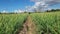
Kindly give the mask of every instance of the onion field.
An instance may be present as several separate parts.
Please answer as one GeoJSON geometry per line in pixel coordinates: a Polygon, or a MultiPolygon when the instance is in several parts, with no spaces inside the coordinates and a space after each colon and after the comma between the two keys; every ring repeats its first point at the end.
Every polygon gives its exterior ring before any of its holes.
{"type": "Polygon", "coordinates": [[[27,14],[0,14],[0,34],[17,34],[17,31],[22,29],[23,27],[24,21],[26,20],[27,16],[27,14]]]}
{"type": "Polygon", "coordinates": [[[30,34],[30,33],[33,34],[33,32],[34,32],[34,34],[60,34],[60,12],[30,13],[29,14],[28,13],[21,13],[21,14],[0,14],[0,34],[19,34],[20,32],[25,34],[30,34]],[[30,21],[31,21],[31,22],[30,21]],[[33,31],[34,30],[34,31],[33,31]]]}
{"type": "Polygon", "coordinates": [[[37,34],[60,34],[60,12],[50,12],[46,13],[36,13],[30,14],[31,17],[34,24],[35,24],[36,30],[35,29],[36,33],[37,34]]]}

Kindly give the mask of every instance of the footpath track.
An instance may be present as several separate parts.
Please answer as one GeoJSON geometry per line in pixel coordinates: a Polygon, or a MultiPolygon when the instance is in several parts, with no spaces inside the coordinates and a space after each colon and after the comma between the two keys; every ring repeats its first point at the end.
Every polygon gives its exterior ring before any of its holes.
{"type": "Polygon", "coordinates": [[[33,24],[32,20],[30,16],[28,16],[26,21],[23,25],[23,29],[18,33],[21,34],[32,34],[36,32],[34,32],[35,28],[34,23],[33,24]]]}

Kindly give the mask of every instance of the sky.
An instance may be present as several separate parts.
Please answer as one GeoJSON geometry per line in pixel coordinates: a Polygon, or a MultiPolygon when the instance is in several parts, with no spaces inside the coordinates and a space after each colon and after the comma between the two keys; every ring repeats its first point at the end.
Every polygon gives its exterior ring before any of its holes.
{"type": "Polygon", "coordinates": [[[55,9],[59,8],[60,10],[60,0],[0,0],[0,12],[6,12],[4,11],[10,12],[14,12],[12,11],[16,12],[19,11],[17,12],[22,11],[32,11],[37,10],[37,11],[49,9],[55,9]]]}

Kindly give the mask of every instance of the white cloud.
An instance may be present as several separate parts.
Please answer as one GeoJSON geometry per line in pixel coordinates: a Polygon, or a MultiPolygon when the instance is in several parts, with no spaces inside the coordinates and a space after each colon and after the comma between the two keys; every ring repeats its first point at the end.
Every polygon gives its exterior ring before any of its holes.
{"type": "Polygon", "coordinates": [[[4,10],[2,11],[0,12],[2,13],[8,13],[8,11],[4,10]]]}
{"type": "Polygon", "coordinates": [[[50,6],[60,3],[60,0],[30,0],[35,3],[33,6],[28,7],[29,9],[27,10],[35,10],[35,9],[39,11],[42,10],[49,9],[49,5],[50,6]]]}
{"type": "Polygon", "coordinates": [[[45,10],[43,9],[48,7],[48,4],[45,4],[45,3],[41,1],[42,2],[34,2],[36,3],[32,6],[27,7],[29,11],[36,11],[34,10],[38,11],[45,10]]]}
{"type": "Polygon", "coordinates": [[[41,1],[47,4],[52,5],[59,3],[60,3],[60,0],[30,0],[33,2],[41,2],[41,1]]]}
{"type": "Polygon", "coordinates": [[[21,13],[25,11],[18,9],[20,10],[14,10],[14,13],[21,13]]]}
{"type": "Polygon", "coordinates": [[[48,10],[51,10],[51,8],[48,8],[48,10]]]}
{"type": "Polygon", "coordinates": [[[29,0],[33,2],[38,2],[42,0],[29,0]]]}

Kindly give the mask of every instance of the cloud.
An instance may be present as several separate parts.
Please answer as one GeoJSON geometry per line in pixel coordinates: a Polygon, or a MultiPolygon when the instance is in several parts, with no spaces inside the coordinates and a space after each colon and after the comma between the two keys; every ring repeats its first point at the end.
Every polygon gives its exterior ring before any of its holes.
{"type": "Polygon", "coordinates": [[[2,13],[8,13],[8,11],[4,10],[2,11],[0,12],[2,13]]]}
{"type": "Polygon", "coordinates": [[[11,11],[3,10],[2,9],[1,13],[23,13],[25,11],[23,10],[18,9],[16,10],[11,11]]]}
{"type": "Polygon", "coordinates": [[[29,12],[33,11],[33,7],[31,6],[26,6],[26,10],[25,11],[29,12]]]}
{"type": "Polygon", "coordinates": [[[43,10],[48,7],[48,4],[43,3],[45,2],[39,1],[41,2],[34,2],[36,3],[32,6],[27,6],[28,9],[26,10],[31,11],[36,11],[34,10],[39,11],[43,10]]]}
{"type": "Polygon", "coordinates": [[[49,9],[49,6],[52,6],[56,4],[60,3],[60,0],[31,0],[29,1],[36,3],[32,6],[28,7],[29,9],[27,10],[35,10],[39,11],[47,9],[49,9]]]}
{"type": "Polygon", "coordinates": [[[60,0],[31,0],[31,1],[36,3],[37,2],[41,2],[45,3],[49,5],[53,5],[59,3],[60,3],[60,0]]]}
{"type": "Polygon", "coordinates": [[[29,1],[35,2],[42,1],[40,0],[31,0],[29,1]]]}
{"type": "Polygon", "coordinates": [[[14,10],[14,13],[21,13],[25,11],[18,9],[20,10],[14,10]]]}

